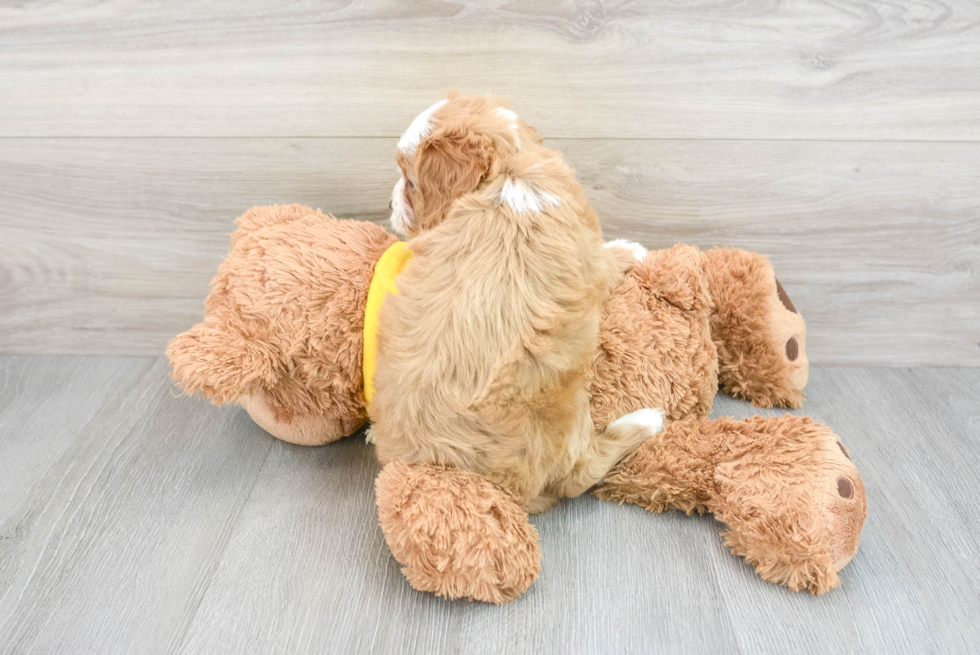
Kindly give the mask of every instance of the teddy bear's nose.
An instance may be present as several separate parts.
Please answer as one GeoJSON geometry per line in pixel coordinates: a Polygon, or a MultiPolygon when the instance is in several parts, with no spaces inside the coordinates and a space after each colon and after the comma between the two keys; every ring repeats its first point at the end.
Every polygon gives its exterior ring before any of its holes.
{"type": "Polygon", "coordinates": [[[839,494],[842,498],[849,499],[853,498],[854,494],[854,490],[853,483],[847,478],[842,476],[837,478],[837,489],[839,494]]]}
{"type": "Polygon", "coordinates": [[[786,356],[789,361],[795,361],[799,354],[799,345],[796,337],[791,337],[786,344],[786,356]]]}

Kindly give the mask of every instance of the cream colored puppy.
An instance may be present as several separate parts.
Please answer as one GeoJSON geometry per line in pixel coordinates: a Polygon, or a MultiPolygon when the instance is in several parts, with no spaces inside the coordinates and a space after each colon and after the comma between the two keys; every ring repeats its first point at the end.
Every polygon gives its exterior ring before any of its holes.
{"type": "Polygon", "coordinates": [[[603,301],[639,252],[631,244],[604,246],[598,219],[560,154],[542,146],[540,136],[497,98],[451,95],[417,117],[398,143],[397,163],[402,173],[392,196],[392,226],[409,237],[413,258],[397,281],[399,293],[387,299],[381,311],[374,399],[369,410],[379,460],[444,464],[477,473],[520,496],[530,512],[544,511],[561,497],[579,495],[603,478],[613,465],[663,427],[663,413],[656,409],[639,410],[614,422],[601,434],[592,425],[584,378],[596,349],[603,301]]]}

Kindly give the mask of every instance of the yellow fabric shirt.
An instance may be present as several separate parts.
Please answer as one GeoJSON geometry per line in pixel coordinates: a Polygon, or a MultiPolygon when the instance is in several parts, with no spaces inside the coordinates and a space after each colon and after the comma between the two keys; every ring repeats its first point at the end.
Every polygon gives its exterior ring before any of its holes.
{"type": "Polygon", "coordinates": [[[398,293],[395,279],[402,271],[412,257],[412,253],[406,242],[396,242],[387,249],[376,264],[373,277],[370,284],[367,298],[364,325],[363,354],[363,373],[365,402],[368,410],[374,394],[374,386],[373,381],[376,369],[378,315],[384,300],[389,294],[394,295],[398,293]]]}

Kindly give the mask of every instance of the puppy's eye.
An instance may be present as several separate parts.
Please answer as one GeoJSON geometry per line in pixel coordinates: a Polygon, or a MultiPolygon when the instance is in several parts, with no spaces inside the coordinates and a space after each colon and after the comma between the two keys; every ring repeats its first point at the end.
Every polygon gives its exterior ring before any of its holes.
{"type": "Polygon", "coordinates": [[[413,182],[411,180],[407,180],[407,183],[410,189],[413,190],[414,190],[415,187],[413,182]]]}

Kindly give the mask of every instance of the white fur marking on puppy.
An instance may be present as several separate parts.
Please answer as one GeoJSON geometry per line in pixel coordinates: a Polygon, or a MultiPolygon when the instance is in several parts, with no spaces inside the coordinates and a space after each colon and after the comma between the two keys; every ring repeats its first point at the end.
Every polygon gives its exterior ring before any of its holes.
{"type": "Polygon", "coordinates": [[[515,134],[516,144],[518,150],[521,150],[521,146],[520,141],[517,137],[519,127],[517,123],[517,114],[511,110],[500,107],[497,110],[498,115],[510,120],[509,127],[515,134]]]}
{"type": "Polygon", "coordinates": [[[529,211],[540,212],[544,206],[557,206],[560,202],[559,198],[549,193],[538,190],[531,184],[525,181],[512,178],[508,178],[505,182],[500,195],[501,202],[505,202],[518,213],[531,212],[529,211]]]}
{"type": "Polygon", "coordinates": [[[508,119],[513,122],[516,122],[517,116],[515,112],[509,109],[501,107],[497,109],[498,114],[508,119]]]}
{"type": "Polygon", "coordinates": [[[516,133],[518,131],[519,127],[517,123],[517,117],[516,113],[511,110],[503,108],[498,108],[497,113],[510,121],[509,128],[516,133]]]}
{"type": "Polygon", "coordinates": [[[390,204],[391,209],[390,222],[394,231],[401,236],[408,237],[408,229],[415,220],[413,208],[407,202],[405,194],[405,178],[400,175],[393,189],[390,204]]]}
{"type": "Polygon", "coordinates": [[[632,252],[637,262],[641,262],[646,256],[648,252],[647,249],[638,243],[622,239],[615,239],[604,244],[606,248],[617,247],[624,248],[632,252]]]}
{"type": "Polygon", "coordinates": [[[416,117],[399,140],[397,148],[404,153],[409,154],[413,153],[422,139],[426,137],[430,132],[432,128],[431,117],[435,112],[447,103],[447,99],[443,99],[430,107],[416,117]]]}
{"type": "Polygon", "coordinates": [[[625,415],[617,419],[610,424],[607,429],[613,429],[628,426],[637,426],[650,428],[655,433],[663,431],[665,414],[662,409],[644,408],[625,415]]]}

